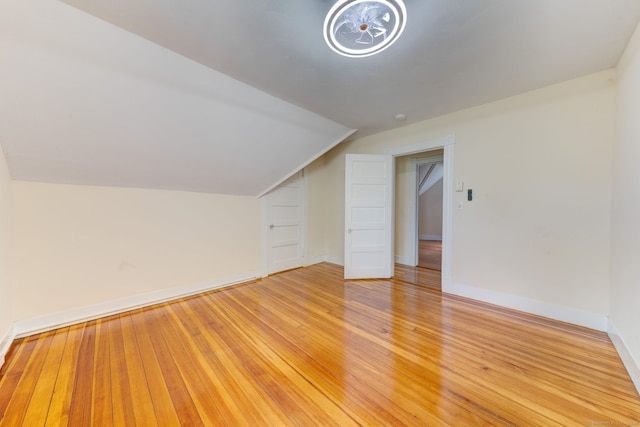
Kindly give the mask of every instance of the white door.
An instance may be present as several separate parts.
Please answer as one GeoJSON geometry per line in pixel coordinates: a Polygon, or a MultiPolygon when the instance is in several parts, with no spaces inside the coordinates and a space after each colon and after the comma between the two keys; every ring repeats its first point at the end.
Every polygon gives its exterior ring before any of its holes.
{"type": "Polygon", "coordinates": [[[394,225],[393,212],[394,194],[393,190],[394,180],[394,163],[391,155],[362,155],[346,154],[345,196],[345,279],[368,278],[390,278],[394,272],[393,251],[394,241],[393,237],[394,225]]]}
{"type": "Polygon", "coordinates": [[[267,196],[268,213],[267,248],[268,263],[266,272],[270,274],[291,269],[301,267],[304,261],[305,213],[305,181],[304,172],[300,172],[270,192],[267,196]]]}

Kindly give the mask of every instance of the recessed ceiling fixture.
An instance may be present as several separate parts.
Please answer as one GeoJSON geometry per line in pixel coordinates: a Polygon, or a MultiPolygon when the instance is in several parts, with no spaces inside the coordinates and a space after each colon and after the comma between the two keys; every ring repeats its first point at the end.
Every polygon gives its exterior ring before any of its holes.
{"type": "Polygon", "coordinates": [[[329,47],[339,54],[349,57],[366,57],[378,53],[392,45],[402,33],[406,24],[406,9],[402,0],[340,0],[329,10],[324,23],[324,38],[329,47]]]}

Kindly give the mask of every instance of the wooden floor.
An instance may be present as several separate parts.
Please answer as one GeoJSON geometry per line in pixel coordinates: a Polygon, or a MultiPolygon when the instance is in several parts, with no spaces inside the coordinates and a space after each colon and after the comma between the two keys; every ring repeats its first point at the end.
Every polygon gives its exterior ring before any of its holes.
{"type": "Polygon", "coordinates": [[[428,240],[419,240],[418,255],[419,260],[417,264],[421,267],[441,271],[442,255],[442,241],[428,240]]]}
{"type": "Polygon", "coordinates": [[[640,399],[606,334],[447,295],[397,280],[342,281],[342,269],[329,263],[275,275],[268,279],[78,325],[23,339],[14,344],[0,378],[0,426],[138,426],[332,425],[399,426],[403,425],[460,426],[507,425],[544,426],[631,425],[640,422],[640,399]]]}
{"type": "Polygon", "coordinates": [[[415,267],[408,266],[396,263],[395,265],[394,278],[403,281],[413,284],[428,287],[434,290],[441,291],[441,273],[439,270],[427,269],[419,266],[415,267]]]}
{"type": "Polygon", "coordinates": [[[415,267],[399,264],[395,264],[395,269],[394,276],[396,279],[423,286],[426,286],[435,290],[441,290],[441,274],[442,252],[442,241],[437,241],[419,240],[419,265],[415,267]]]}

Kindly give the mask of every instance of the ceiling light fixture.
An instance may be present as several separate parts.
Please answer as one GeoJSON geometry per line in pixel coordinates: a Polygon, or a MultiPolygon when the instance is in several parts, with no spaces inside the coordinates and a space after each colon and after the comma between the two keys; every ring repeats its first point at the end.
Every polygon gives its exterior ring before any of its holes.
{"type": "Polygon", "coordinates": [[[329,10],[324,23],[324,38],[329,47],[339,54],[349,57],[366,57],[378,53],[392,45],[402,33],[406,24],[406,9],[402,0],[340,0],[329,10]]]}

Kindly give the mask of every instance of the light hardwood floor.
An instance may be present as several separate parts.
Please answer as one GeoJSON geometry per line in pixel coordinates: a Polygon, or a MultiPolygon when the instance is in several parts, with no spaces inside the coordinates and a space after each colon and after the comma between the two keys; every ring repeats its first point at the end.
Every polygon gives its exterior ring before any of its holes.
{"type": "Polygon", "coordinates": [[[434,290],[441,291],[441,273],[439,270],[427,269],[419,266],[413,267],[395,263],[394,278],[403,281],[413,284],[428,287],[434,290]]]}
{"type": "Polygon", "coordinates": [[[441,274],[442,252],[442,241],[435,241],[419,240],[419,265],[415,267],[399,264],[395,264],[394,278],[414,284],[428,287],[437,290],[441,290],[441,274]]]}
{"type": "Polygon", "coordinates": [[[419,240],[419,246],[418,250],[419,254],[419,260],[418,265],[421,267],[441,271],[442,255],[442,242],[433,240],[419,240]]]}
{"type": "Polygon", "coordinates": [[[457,297],[395,280],[343,281],[341,268],[329,263],[275,275],[263,280],[48,332],[20,340],[13,346],[0,378],[0,426],[124,426],[273,425],[398,426],[402,425],[461,426],[503,425],[546,426],[626,425],[640,421],[640,399],[606,334],[457,297]]]}

